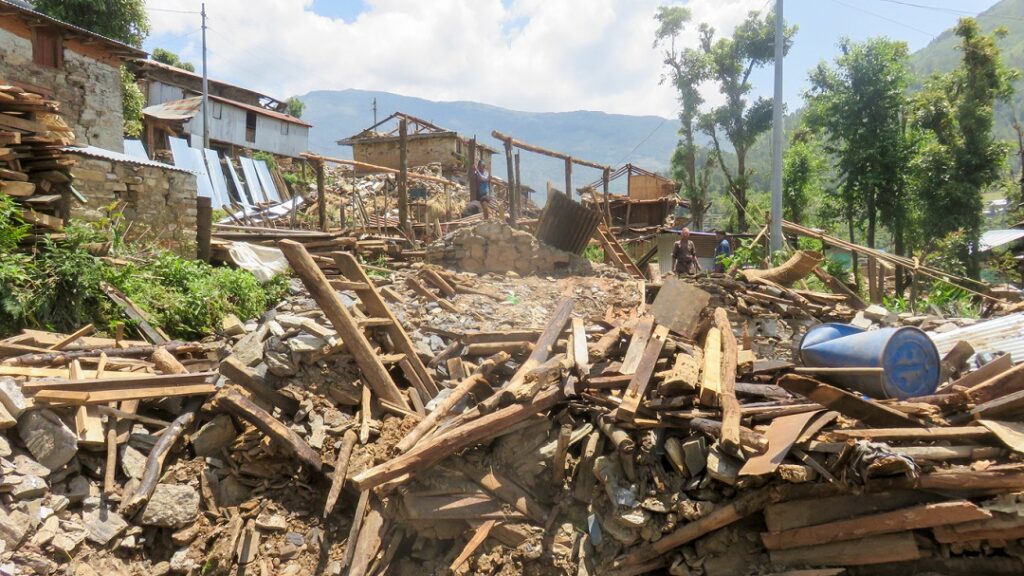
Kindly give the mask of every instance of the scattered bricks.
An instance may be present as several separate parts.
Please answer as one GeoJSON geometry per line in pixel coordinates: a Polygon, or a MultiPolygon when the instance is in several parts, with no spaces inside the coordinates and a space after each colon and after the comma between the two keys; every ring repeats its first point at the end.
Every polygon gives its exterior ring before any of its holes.
{"type": "Polygon", "coordinates": [[[62,422],[55,413],[47,409],[42,409],[25,413],[18,421],[18,431],[24,443],[37,461],[51,470],[55,470],[67,463],[78,453],[77,435],[62,422]]]}
{"type": "Polygon", "coordinates": [[[38,498],[44,496],[48,490],[48,486],[45,480],[38,476],[31,475],[22,477],[21,481],[12,487],[11,494],[16,500],[28,500],[38,498]]]}
{"type": "Polygon", "coordinates": [[[121,515],[113,511],[108,504],[97,497],[92,497],[85,500],[82,516],[82,520],[86,530],[88,540],[101,546],[105,546],[114,538],[118,536],[128,528],[128,524],[121,515]]]}
{"type": "Polygon", "coordinates": [[[12,551],[16,550],[20,547],[32,525],[32,519],[26,514],[18,510],[14,510],[9,512],[0,506],[0,540],[6,545],[6,549],[12,551]]]}
{"type": "Polygon", "coordinates": [[[21,390],[21,386],[11,377],[0,377],[0,403],[13,418],[17,419],[28,408],[29,404],[21,390]]]}

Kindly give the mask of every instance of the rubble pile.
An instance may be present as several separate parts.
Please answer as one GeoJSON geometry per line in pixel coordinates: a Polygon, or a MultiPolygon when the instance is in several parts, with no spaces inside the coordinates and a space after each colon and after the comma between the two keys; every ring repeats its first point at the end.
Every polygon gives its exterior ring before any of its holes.
{"type": "Polygon", "coordinates": [[[522,275],[557,272],[586,273],[592,270],[590,262],[573,254],[556,249],[539,242],[528,232],[517,230],[500,221],[486,221],[470,227],[459,229],[427,247],[427,261],[440,262],[448,266],[473,272],[503,272],[512,271],[522,275]]]}
{"type": "MultiPolygon", "coordinates": [[[[772,574],[811,567],[815,574],[1021,573],[1022,563],[1024,464],[1024,367],[1002,354],[979,366],[966,342],[945,354],[938,391],[907,399],[872,399],[843,388],[834,369],[799,365],[791,351],[809,327],[858,315],[844,298],[720,276],[665,280],[648,303],[642,283],[612,272],[603,276],[480,274],[421,264],[390,272],[371,270],[346,252],[313,258],[297,241],[279,243],[296,276],[291,295],[257,321],[226,320],[221,341],[146,343],[29,331],[0,343],[0,472],[0,571],[17,574],[151,574],[570,574],[772,574]]],[[[859,317],[896,326],[909,319],[866,307],[859,317]]]]}

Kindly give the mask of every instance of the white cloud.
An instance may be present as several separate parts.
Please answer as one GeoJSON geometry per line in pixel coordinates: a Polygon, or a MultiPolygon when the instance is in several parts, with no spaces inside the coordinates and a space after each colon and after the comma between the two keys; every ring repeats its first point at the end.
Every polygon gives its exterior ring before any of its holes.
{"type": "MultiPolygon", "coordinates": [[[[673,116],[677,108],[671,87],[657,84],[662,73],[659,52],[652,47],[655,8],[669,0],[470,0],[366,0],[366,10],[351,22],[321,16],[311,11],[312,0],[214,0],[207,3],[211,31],[208,36],[210,76],[251,87],[279,98],[312,90],[355,88],[389,91],[436,100],[472,100],[527,111],[601,110],[606,112],[673,116]]],[[[179,47],[185,59],[198,63],[201,58],[197,15],[153,10],[150,46],[179,47]]],[[[684,44],[695,45],[697,22],[707,22],[726,34],[752,9],[762,8],[765,0],[689,0],[695,23],[683,35],[684,44]]],[[[181,0],[173,7],[178,10],[199,10],[199,0],[181,0]]],[[[167,8],[166,0],[147,2],[153,8],[167,8]]]]}

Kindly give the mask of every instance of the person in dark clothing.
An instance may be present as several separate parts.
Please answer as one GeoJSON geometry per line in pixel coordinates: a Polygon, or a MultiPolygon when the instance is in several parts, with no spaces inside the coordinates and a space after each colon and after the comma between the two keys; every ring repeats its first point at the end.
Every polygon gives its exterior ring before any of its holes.
{"type": "Polygon", "coordinates": [[[474,175],[477,181],[478,199],[482,207],[484,220],[488,220],[490,215],[490,175],[486,168],[484,161],[479,160],[474,175]]]}
{"type": "Polygon", "coordinates": [[[718,229],[720,230],[716,230],[716,237],[717,243],[715,251],[715,272],[723,273],[726,272],[724,259],[732,255],[732,248],[724,230],[718,229]]]}
{"type": "Polygon", "coordinates": [[[689,239],[690,233],[689,228],[684,228],[680,231],[679,240],[675,244],[673,248],[672,258],[673,262],[673,272],[677,275],[695,275],[700,269],[700,265],[697,257],[694,243],[689,239]]]}

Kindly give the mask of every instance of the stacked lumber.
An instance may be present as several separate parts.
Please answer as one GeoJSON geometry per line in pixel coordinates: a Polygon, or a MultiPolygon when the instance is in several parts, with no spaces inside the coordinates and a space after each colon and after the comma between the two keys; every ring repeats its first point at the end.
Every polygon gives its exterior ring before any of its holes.
{"type": "Polygon", "coordinates": [[[59,115],[59,104],[42,96],[5,83],[0,78],[0,192],[18,199],[24,221],[40,232],[60,232],[64,226],[60,214],[62,202],[70,188],[70,167],[74,161],[62,155],[61,148],[74,142],[74,135],[59,115]]]}

